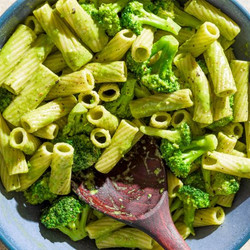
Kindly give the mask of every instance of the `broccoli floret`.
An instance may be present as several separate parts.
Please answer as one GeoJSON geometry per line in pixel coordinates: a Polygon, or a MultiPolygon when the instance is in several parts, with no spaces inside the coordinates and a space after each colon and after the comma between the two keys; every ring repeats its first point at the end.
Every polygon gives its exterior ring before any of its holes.
{"type": "Polygon", "coordinates": [[[137,62],[133,60],[132,56],[130,51],[129,51],[126,56],[126,65],[129,70],[133,73],[134,73],[137,79],[140,79],[144,76],[142,75],[150,74],[151,70],[151,68],[147,66],[148,62],[149,61],[143,62],[137,62]]]}
{"type": "Polygon", "coordinates": [[[192,163],[201,156],[208,151],[212,151],[216,149],[218,143],[217,139],[215,135],[209,134],[211,135],[206,135],[192,141],[191,142],[190,144],[186,146],[180,145],[174,146],[176,145],[169,146],[169,142],[162,140],[161,150],[162,156],[171,170],[177,177],[186,178],[190,172],[191,166],[192,163]]]}
{"type": "Polygon", "coordinates": [[[233,115],[234,99],[234,95],[231,95],[229,99],[230,105],[231,111],[232,109],[232,114],[230,116],[226,117],[223,118],[219,120],[214,122],[207,127],[207,128],[212,130],[215,131],[219,129],[220,127],[224,127],[225,126],[231,122],[233,121],[233,115]]]}
{"type": "Polygon", "coordinates": [[[93,144],[89,138],[89,137],[83,134],[71,136],[63,136],[61,133],[53,142],[55,143],[60,142],[64,142],[69,144],[73,146],[74,150],[74,162],[72,167],[72,171],[74,172],[86,169],[90,167],[97,162],[101,154],[101,150],[95,146],[93,144]]]}
{"type": "Polygon", "coordinates": [[[119,98],[117,100],[110,102],[105,103],[105,108],[113,114],[122,119],[127,119],[132,118],[129,105],[130,101],[133,100],[134,96],[134,91],[136,80],[132,78],[129,78],[124,84],[121,90],[121,94],[119,98]]]}
{"type": "Polygon", "coordinates": [[[94,18],[97,14],[98,12],[97,5],[94,3],[90,1],[83,1],[80,3],[82,8],[94,19],[94,18]]]}
{"type": "Polygon", "coordinates": [[[154,0],[154,3],[153,3],[155,7],[153,11],[152,12],[157,15],[161,17],[162,18],[167,18],[169,17],[173,19],[174,17],[174,1],[172,0],[154,0]]]}
{"type": "Polygon", "coordinates": [[[182,202],[183,202],[184,214],[184,221],[186,225],[190,228],[192,234],[194,235],[193,223],[196,209],[205,208],[209,207],[210,202],[209,198],[209,194],[206,193],[199,189],[192,187],[188,185],[185,185],[179,189],[177,193],[177,195],[182,202]]]}
{"type": "Polygon", "coordinates": [[[226,174],[224,174],[219,172],[215,172],[212,176],[211,181],[211,186],[213,191],[215,195],[226,195],[235,194],[239,189],[240,185],[239,180],[237,177],[226,174]]]}
{"type": "Polygon", "coordinates": [[[172,69],[172,63],[175,56],[178,50],[179,42],[172,36],[164,36],[154,44],[152,49],[151,58],[159,52],[161,51],[160,57],[155,64],[154,63],[151,70],[151,74],[144,75],[141,80],[144,85],[149,89],[157,92],[161,92],[168,93],[173,92],[179,89],[179,84],[175,75],[172,69]]]}
{"type": "Polygon", "coordinates": [[[187,176],[187,178],[183,179],[183,183],[186,185],[188,185],[199,189],[203,191],[206,191],[205,185],[202,173],[200,173],[202,172],[198,170],[194,172],[187,176]]]}
{"type": "Polygon", "coordinates": [[[0,87],[0,113],[1,113],[7,108],[14,98],[14,95],[7,90],[7,89],[0,87]]]}
{"type": "Polygon", "coordinates": [[[44,210],[41,216],[41,221],[47,228],[52,229],[58,229],[62,232],[70,237],[73,241],[77,241],[82,239],[86,237],[87,233],[85,230],[86,223],[90,207],[72,196],[65,196],[53,202],[52,205],[44,210]]]}
{"type": "Polygon", "coordinates": [[[143,28],[142,26],[145,25],[149,25],[162,30],[168,31],[176,35],[177,35],[181,27],[177,24],[170,18],[164,19],[152,13],[147,11],[143,8],[143,4],[138,2],[139,1],[133,1],[129,3],[128,3],[126,7],[124,9],[121,16],[121,21],[122,27],[131,29],[133,31],[138,35],[140,34],[143,28]]]}
{"type": "Polygon", "coordinates": [[[122,29],[119,16],[118,15],[119,12],[125,7],[129,0],[118,0],[118,1],[114,3],[106,4],[102,3],[99,8],[97,13],[93,16],[98,22],[106,31],[109,36],[113,36],[117,33],[122,29]]]}
{"type": "MultiPolygon", "coordinates": [[[[151,127],[143,126],[140,127],[140,131],[147,135],[152,136],[157,136],[166,139],[172,143],[174,143],[173,147],[180,147],[176,145],[187,145],[190,143],[191,139],[191,134],[189,126],[185,123],[183,123],[178,127],[172,130],[159,129],[151,127]]],[[[169,147],[167,143],[166,148],[168,148],[169,147]]]]}
{"type": "Polygon", "coordinates": [[[67,136],[72,136],[78,134],[84,133],[89,134],[93,130],[94,126],[88,122],[87,118],[87,114],[88,110],[84,107],[82,103],[78,103],[72,110],[69,115],[68,117],[68,121],[67,125],[63,128],[63,135],[67,136]]]}
{"type": "Polygon", "coordinates": [[[57,196],[57,195],[50,192],[49,185],[49,173],[47,173],[33,184],[33,185],[23,192],[27,202],[33,205],[35,205],[43,203],[44,201],[48,201],[52,202],[57,196]]]}
{"type": "Polygon", "coordinates": [[[138,98],[143,98],[151,95],[150,91],[143,85],[138,82],[135,85],[134,93],[137,99],[138,98]]]}

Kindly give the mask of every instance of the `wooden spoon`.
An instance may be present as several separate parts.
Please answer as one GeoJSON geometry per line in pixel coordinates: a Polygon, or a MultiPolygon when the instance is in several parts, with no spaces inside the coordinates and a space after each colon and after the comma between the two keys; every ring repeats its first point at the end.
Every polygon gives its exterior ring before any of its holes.
{"type": "Polygon", "coordinates": [[[75,193],[83,200],[95,209],[127,224],[143,231],[155,239],[164,249],[183,250],[190,249],[178,232],[175,227],[170,214],[169,208],[165,168],[157,145],[154,139],[151,137],[144,136],[133,148],[116,166],[109,174],[104,175],[94,171],[95,179],[95,190],[89,190],[89,184],[85,186],[84,174],[75,178],[72,185],[75,193]]]}

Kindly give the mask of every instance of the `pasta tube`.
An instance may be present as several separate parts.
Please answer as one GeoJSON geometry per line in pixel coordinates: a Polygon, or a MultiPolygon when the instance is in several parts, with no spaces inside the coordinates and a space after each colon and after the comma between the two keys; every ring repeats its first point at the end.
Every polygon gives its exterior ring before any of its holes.
{"type": "Polygon", "coordinates": [[[111,171],[112,169],[127,152],[131,149],[133,141],[136,135],[139,130],[135,125],[125,120],[122,120],[119,125],[113,137],[112,138],[111,143],[109,147],[105,149],[101,156],[95,165],[95,167],[99,172],[103,173],[107,173],[111,171]]]}
{"type": "Polygon", "coordinates": [[[5,164],[2,154],[0,152],[0,175],[2,183],[6,191],[9,192],[14,191],[20,188],[20,183],[19,176],[17,175],[9,175],[8,170],[5,164]]]}
{"type": "Polygon", "coordinates": [[[28,173],[24,174],[20,174],[20,181],[21,185],[19,191],[22,191],[27,189],[28,188],[35,182],[40,178],[50,165],[52,160],[53,153],[53,149],[54,145],[53,144],[49,142],[44,142],[30,159],[28,163],[29,165],[29,169],[28,173]]]}
{"type": "Polygon", "coordinates": [[[191,99],[192,94],[190,90],[191,89],[182,89],[169,94],[156,94],[146,97],[135,100],[130,101],[130,109],[133,117],[137,119],[141,118],[146,117],[152,116],[154,113],[162,111],[170,111],[182,109],[187,108],[193,106],[193,102],[191,99]]]}
{"type": "Polygon", "coordinates": [[[225,38],[226,37],[220,36],[218,39],[219,42],[225,51],[234,44],[235,40],[232,40],[230,41],[225,38]]]}
{"type": "Polygon", "coordinates": [[[24,25],[19,25],[15,31],[7,42],[3,47],[0,52],[0,86],[1,86],[7,77],[12,71],[21,59],[26,51],[28,50],[31,44],[36,38],[36,36],[34,32],[28,27],[24,25]]]}
{"type": "Polygon", "coordinates": [[[242,152],[246,153],[246,144],[240,141],[237,141],[237,142],[234,149],[239,151],[242,152]]]}
{"type": "Polygon", "coordinates": [[[235,82],[228,62],[222,47],[221,46],[219,42],[215,41],[216,42],[212,43],[204,53],[204,57],[213,83],[214,88],[214,92],[217,96],[222,97],[230,96],[235,93],[237,89],[236,88],[235,82]]]}
{"type": "Polygon", "coordinates": [[[125,229],[120,229],[110,234],[102,236],[95,241],[98,248],[98,249],[120,247],[137,248],[152,249],[153,245],[153,240],[150,236],[143,232],[138,229],[132,228],[123,228],[125,229]]]}
{"type": "Polygon", "coordinates": [[[233,110],[231,106],[231,102],[230,98],[232,97],[228,96],[224,97],[220,97],[216,96],[213,92],[212,96],[213,104],[213,113],[214,121],[218,121],[224,118],[233,116],[233,110]]]}
{"type": "Polygon", "coordinates": [[[24,24],[30,28],[32,30],[33,30],[36,35],[38,35],[44,32],[44,31],[41,26],[37,19],[33,16],[28,16],[25,20],[24,24]]]}
{"type": "Polygon", "coordinates": [[[220,34],[219,30],[216,26],[215,24],[209,22],[205,22],[198,28],[197,32],[184,43],[180,46],[179,51],[180,53],[187,52],[185,53],[190,53],[195,57],[197,57],[201,55],[208,47],[211,44],[219,38],[220,34]]]}
{"type": "Polygon", "coordinates": [[[185,6],[184,10],[188,13],[194,16],[203,22],[208,21],[216,24],[220,31],[223,36],[227,39],[231,41],[232,40],[238,35],[240,31],[240,27],[230,18],[225,14],[223,13],[218,9],[206,1],[204,0],[189,0],[185,5],[185,6]]]}
{"type": "MultiPolygon", "coordinates": [[[[178,41],[180,45],[187,41],[188,40],[195,34],[196,30],[189,27],[182,27],[178,34],[179,35],[174,35],[174,36],[178,41]]],[[[157,30],[154,35],[154,42],[158,41],[162,36],[171,35],[170,33],[165,31],[159,30],[157,30]]]]}
{"type": "Polygon", "coordinates": [[[120,90],[118,85],[114,83],[105,83],[103,84],[102,84],[98,92],[98,94],[101,100],[105,102],[110,102],[115,100],[119,98],[120,94],[120,90]]]}
{"type": "Polygon", "coordinates": [[[117,61],[121,60],[134,42],[136,38],[136,36],[131,30],[125,29],[117,33],[109,42],[103,49],[103,50],[95,55],[94,60],[97,62],[110,62],[117,61]]]}
{"type": "Polygon", "coordinates": [[[14,148],[19,149],[25,153],[25,154],[30,155],[34,154],[34,153],[38,148],[41,144],[40,140],[31,134],[27,133],[24,129],[19,127],[12,130],[10,134],[10,146],[12,146],[14,148]]]}
{"type": "Polygon", "coordinates": [[[96,128],[91,131],[90,138],[92,142],[96,147],[101,148],[105,148],[109,146],[111,142],[111,137],[109,131],[105,129],[100,128],[96,128]]]}
{"type": "Polygon", "coordinates": [[[149,125],[156,128],[165,129],[170,125],[171,121],[171,119],[172,119],[170,114],[166,112],[159,112],[155,113],[155,114],[151,116],[150,120],[150,124],[149,125]]]}
{"type": "Polygon", "coordinates": [[[47,35],[41,34],[37,39],[30,49],[25,53],[25,57],[17,64],[15,68],[7,78],[4,83],[5,87],[10,91],[15,94],[18,95],[27,84],[30,79],[31,79],[33,75],[38,69],[40,65],[46,58],[51,51],[54,45],[51,40],[47,35]]]}
{"type": "Polygon", "coordinates": [[[100,219],[96,221],[89,223],[85,228],[91,240],[92,239],[98,239],[98,238],[108,234],[125,226],[126,226],[125,224],[110,217],[106,216],[105,216],[100,219]]]}
{"type": "Polygon", "coordinates": [[[195,227],[199,227],[216,225],[220,225],[224,222],[225,218],[225,214],[223,209],[220,207],[211,207],[213,208],[202,209],[198,209],[195,214],[193,225],[195,227]]]}
{"type": "Polygon", "coordinates": [[[210,86],[205,74],[192,55],[190,53],[186,54],[180,54],[174,59],[174,63],[184,76],[186,80],[190,84],[194,98],[194,109],[193,120],[200,123],[207,124],[211,124],[213,121],[213,117],[211,103],[211,91],[210,86]]]}
{"type": "Polygon", "coordinates": [[[229,124],[225,126],[220,128],[220,131],[224,133],[229,136],[233,136],[237,138],[237,139],[242,137],[243,131],[243,126],[239,123],[229,123],[229,124]]]}
{"type": "Polygon", "coordinates": [[[105,63],[90,63],[85,66],[85,70],[86,69],[90,70],[94,77],[96,83],[113,82],[126,82],[127,78],[127,70],[126,65],[124,61],[113,61],[115,62],[105,63]]]}
{"type": "Polygon", "coordinates": [[[55,194],[62,195],[66,195],[70,193],[71,187],[71,177],[73,161],[74,148],[70,145],[66,143],[56,143],[53,149],[53,153],[51,165],[51,173],[49,183],[49,187],[51,192],[55,194]]]}
{"type": "Polygon", "coordinates": [[[7,125],[1,114],[0,115],[0,139],[1,137],[0,144],[0,152],[2,155],[8,170],[8,174],[10,175],[14,175],[28,172],[28,167],[24,154],[20,150],[13,148],[9,145],[10,135],[10,130],[7,125]]]}
{"type": "Polygon", "coordinates": [[[77,102],[75,97],[73,96],[67,96],[69,97],[59,98],[54,100],[44,105],[43,105],[36,109],[24,115],[21,119],[21,123],[23,128],[30,133],[36,132],[38,130],[50,124],[64,116],[66,116],[70,112],[77,102]]]}
{"type": "Polygon", "coordinates": [[[240,177],[245,178],[250,178],[250,159],[236,156],[218,152],[214,151],[213,152],[209,152],[205,155],[203,156],[202,161],[202,166],[203,168],[208,170],[215,171],[240,177]]]}
{"type": "Polygon", "coordinates": [[[90,71],[85,69],[83,70],[74,72],[70,74],[64,75],[59,78],[59,82],[52,88],[46,97],[46,100],[51,100],[59,97],[63,97],[75,94],[86,91],[92,90],[94,87],[95,81],[94,83],[94,78],[90,71]]]}
{"type": "Polygon", "coordinates": [[[65,61],[61,52],[59,51],[56,52],[52,54],[47,57],[43,64],[53,72],[56,74],[60,72],[67,67],[67,65],[65,61]]]}
{"type": "Polygon", "coordinates": [[[10,123],[15,126],[20,126],[20,120],[23,115],[32,110],[38,107],[44,99],[51,88],[55,85],[58,80],[58,76],[56,75],[44,66],[40,64],[39,68],[27,84],[20,94],[20,95],[15,98],[12,102],[5,110],[3,113],[4,118],[10,123]]]}
{"type": "Polygon", "coordinates": [[[187,123],[190,128],[192,135],[197,136],[204,134],[203,132],[204,132],[197,123],[194,122],[191,115],[188,111],[184,110],[177,110],[179,111],[175,111],[172,116],[171,125],[175,128],[182,125],[183,123],[187,123]]]}
{"type": "Polygon", "coordinates": [[[144,26],[144,27],[141,33],[136,39],[132,45],[131,54],[134,61],[139,62],[143,62],[148,60],[151,54],[151,50],[153,45],[155,28],[148,26],[144,26]]]}
{"type": "Polygon", "coordinates": [[[167,172],[167,178],[168,190],[168,194],[170,198],[172,198],[176,197],[176,195],[178,191],[178,189],[182,187],[183,185],[182,181],[173,174],[172,172],[168,171],[167,172]]]}
{"type": "Polygon", "coordinates": [[[59,130],[59,125],[55,124],[56,123],[52,123],[40,129],[33,133],[33,135],[34,135],[41,138],[45,139],[52,140],[57,137],[59,130]]]}
{"type": "Polygon", "coordinates": [[[250,158],[250,121],[248,121],[244,123],[245,132],[246,144],[247,157],[250,158]]]}
{"type": "Polygon", "coordinates": [[[224,132],[219,132],[217,137],[218,141],[218,145],[216,149],[216,151],[225,153],[230,154],[233,150],[234,149],[237,142],[237,139],[233,136],[228,136],[223,133],[224,132]]]}
{"type": "Polygon", "coordinates": [[[101,29],[98,25],[91,17],[79,4],[76,0],[59,0],[56,4],[56,8],[62,16],[72,28],[81,39],[83,43],[84,43],[94,52],[102,51],[104,47],[108,41],[108,37],[103,29],[101,29]]]}
{"type": "Polygon", "coordinates": [[[48,3],[46,3],[40,7],[33,12],[35,16],[45,31],[52,40],[57,47],[61,52],[68,66],[74,71],[78,70],[92,59],[92,55],[78,40],[63,21],[58,15],[55,10],[52,9],[48,3]]]}
{"type": "Polygon", "coordinates": [[[217,204],[224,207],[231,207],[234,199],[235,198],[235,194],[229,194],[231,195],[223,196],[218,196],[217,204]]]}
{"type": "Polygon", "coordinates": [[[87,114],[87,119],[89,122],[90,123],[98,127],[103,128],[110,131],[111,134],[114,134],[119,124],[119,121],[117,117],[113,115],[101,105],[99,105],[94,108],[89,110],[89,111],[87,114]]]}
{"type": "Polygon", "coordinates": [[[185,239],[191,234],[191,230],[190,229],[185,223],[181,222],[177,222],[176,221],[175,226],[179,233],[182,237],[184,239],[185,239]]]}
{"type": "Polygon", "coordinates": [[[246,122],[248,119],[248,111],[249,113],[248,106],[249,99],[248,96],[249,74],[249,62],[246,61],[232,60],[230,65],[231,67],[233,76],[235,80],[237,91],[234,96],[234,110],[233,114],[234,118],[233,121],[236,122],[246,122]]]}
{"type": "Polygon", "coordinates": [[[88,91],[80,93],[78,97],[78,102],[82,104],[85,108],[90,109],[94,108],[99,104],[100,100],[100,98],[97,92],[92,90],[93,91],[88,91]]]}

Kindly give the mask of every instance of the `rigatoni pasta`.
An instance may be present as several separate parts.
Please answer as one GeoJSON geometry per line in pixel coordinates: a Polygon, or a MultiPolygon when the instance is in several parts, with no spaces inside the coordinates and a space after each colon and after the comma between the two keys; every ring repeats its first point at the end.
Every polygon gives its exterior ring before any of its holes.
{"type": "Polygon", "coordinates": [[[32,133],[50,124],[64,116],[66,116],[72,109],[75,106],[76,102],[76,98],[73,96],[67,96],[69,97],[59,98],[54,100],[22,116],[21,121],[21,123],[24,128],[28,132],[32,133]]]}
{"type": "Polygon", "coordinates": [[[231,69],[228,62],[224,52],[223,49],[218,41],[216,41],[210,45],[206,51],[205,50],[204,56],[209,72],[210,73],[213,85],[215,94],[220,97],[224,97],[229,96],[233,94],[237,91],[234,79],[232,73],[231,69]]]}
{"type": "Polygon", "coordinates": [[[20,188],[20,184],[19,175],[9,175],[8,170],[6,166],[5,162],[1,153],[0,154],[0,175],[1,181],[6,191],[9,192],[17,190],[20,188]]]}
{"type": "Polygon", "coordinates": [[[127,69],[126,65],[124,61],[113,61],[115,62],[105,63],[90,63],[85,66],[85,70],[86,69],[90,70],[94,77],[96,83],[113,82],[126,82],[127,78],[127,69]]]}
{"type": "Polygon", "coordinates": [[[110,172],[112,168],[116,165],[125,153],[129,151],[132,146],[133,141],[135,137],[135,136],[139,130],[135,125],[125,120],[122,120],[119,125],[113,137],[112,138],[111,143],[109,147],[105,149],[101,156],[95,165],[95,167],[98,171],[102,173],[106,173],[110,172]]]}
{"type": "Polygon", "coordinates": [[[0,55],[0,86],[2,85],[6,78],[11,72],[15,67],[21,59],[26,51],[27,51],[32,43],[36,38],[36,34],[27,26],[23,25],[19,25],[15,31],[7,42],[1,50],[0,55]]]}
{"type": "Polygon", "coordinates": [[[188,13],[196,17],[200,20],[204,22],[204,21],[208,21],[216,24],[220,30],[221,34],[226,38],[229,40],[233,40],[238,34],[240,31],[240,27],[230,18],[225,14],[223,13],[218,9],[206,1],[204,0],[189,0],[185,5],[185,6],[184,10],[188,13]]]}
{"type": "Polygon", "coordinates": [[[180,54],[175,58],[174,63],[184,76],[186,80],[190,85],[192,92],[194,96],[194,107],[193,120],[199,123],[207,124],[211,124],[213,121],[213,116],[211,104],[211,91],[210,86],[205,74],[200,67],[193,56],[189,53],[187,54],[180,54]]]}
{"type": "Polygon", "coordinates": [[[59,0],[56,4],[56,8],[58,11],[81,39],[93,52],[97,52],[103,50],[104,46],[108,43],[108,37],[105,32],[91,17],[79,4],[76,0],[59,0]]]}
{"type": "Polygon", "coordinates": [[[179,52],[183,53],[186,52],[190,53],[195,57],[197,57],[201,55],[209,46],[211,44],[219,38],[220,34],[219,29],[214,24],[209,22],[204,22],[198,29],[196,33],[180,46],[179,51],[179,52]]]}
{"type": "Polygon", "coordinates": [[[45,98],[47,94],[50,90],[56,83],[59,79],[57,75],[56,75],[44,66],[40,64],[39,68],[30,80],[22,91],[19,96],[17,96],[5,110],[3,113],[4,118],[10,123],[15,126],[20,126],[21,117],[29,111],[37,108],[45,98]]]}
{"type": "Polygon", "coordinates": [[[144,27],[141,33],[136,39],[132,45],[131,54],[133,59],[137,62],[142,62],[148,60],[151,54],[151,50],[153,45],[155,29],[149,26],[144,26],[144,27]]]}
{"type": "Polygon", "coordinates": [[[55,194],[62,195],[66,195],[70,193],[71,187],[71,176],[73,161],[74,148],[70,145],[66,143],[56,143],[53,149],[53,153],[51,165],[51,173],[49,183],[49,187],[51,192],[55,194]]]}
{"type": "Polygon", "coordinates": [[[1,137],[0,144],[0,152],[2,155],[6,166],[8,170],[8,174],[10,175],[14,175],[22,173],[27,173],[28,171],[28,167],[24,154],[20,150],[13,148],[9,145],[10,135],[10,130],[6,123],[1,114],[0,115],[0,139],[1,137]]]}
{"type": "Polygon", "coordinates": [[[45,100],[51,100],[59,97],[63,97],[82,92],[92,90],[94,87],[95,82],[92,74],[89,70],[83,69],[84,70],[77,71],[70,74],[64,75],[59,78],[59,82],[54,86],[53,87],[47,95],[45,100]]]}
{"type": "Polygon", "coordinates": [[[92,59],[92,54],[79,42],[77,38],[70,30],[56,12],[56,11],[52,9],[48,3],[46,3],[40,7],[33,12],[35,16],[45,31],[55,44],[62,53],[65,60],[68,66],[73,70],[78,70],[84,65],[92,59]]]}
{"type": "Polygon", "coordinates": [[[109,62],[118,61],[122,59],[131,46],[135,40],[136,36],[131,30],[125,29],[117,33],[102,50],[102,51],[96,54],[94,58],[95,62],[109,62]],[[119,45],[124,44],[121,46],[119,45]]]}
{"type": "Polygon", "coordinates": [[[246,61],[232,60],[230,65],[232,70],[232,73],[234,77],[236,85],[237,91],[234,96],[234,117],[233,121],[236,122],[245,122],[247,121],[249,116],[248,111],[249,113],[249,100],[248,96],[249,80],[249,62],[246,61]]]}
{"type": "Polygon", "coordinates": [[[38,148],[41,144],[40,140],[31,134],[27,133],[24,129],[19,127],[12,130],[10,134],[10,146],[14,148],[19,149],[25,153],[25,154],[30,155],[34,154],[34,153],[38,148]]]}
{"type": "Polygon", "coordinates": [[[34,135],[40,138],[51,140],[55,139],[57,137],[59,130],[59,125],[55,123],[52,123],[40,129],[33,133],[33,135],[34,135]]]}
{"type": "Polygon", "coordinates": [[[105,83],[101,85],[99,90],[98,93],[99,96],[102,101],[106,102],[110,102],[115,100],[119,98],[120,94],[120,89],[118,85],[114,83],[105,83]]]}
{"type": "Polygon", "coordinates": [[[46,58],[51,51],[54,45],[51,40],[47,35],[41,34],[37,39],[32,45],[30,49],[25,53],[25,57],[17,64],[15,68],[7,78],[4,82],[5,87],[13,93],[17,95],[22,91],[34,74],[39,68],[40,65],[46,58]]]}
{"type": "Polygon", "coordinates": [[[18,175],[20,176],[20,186],[19,191],[22,191],[27,189],[28,188],[41,177],[46,170],[47,170],[51,163],[53,154],[53,150],[54,146],[53,144],[49,142],[44,142],[35,153],[29,160],[28,165],[29,163],[29,169],[28,173],[18,175]]]}

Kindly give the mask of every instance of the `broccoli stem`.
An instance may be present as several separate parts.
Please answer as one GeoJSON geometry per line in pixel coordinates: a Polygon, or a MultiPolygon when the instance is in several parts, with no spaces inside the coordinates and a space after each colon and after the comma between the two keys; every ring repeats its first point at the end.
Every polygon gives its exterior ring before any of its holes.
{"type": "Polygon", "coordinates": [[[150,13],[144,10],[140,10],[144,17],[139,17],[138,19],[141,24],[144,24],[152,26],[156,28],[161,29],[172,33],[177,36],[180,30],[182,28],[170,18],[165,19],[161,18],[156,15],[150,13]]]}
{"type": "Polygon", "coordinates": [[[188,226],[190,230],[192,235],[195,235],[193,225],[194,218],[195,216],[195,212],[196,208],[191,204],[188,204],[184,203],[184,212],[185,210],[184,217],[184,223],[188,226]]]}
{"type": "Polygon", "coordinates": [[[176,199],[175,200],[171,205],[170,207],[170,211],[171,213],[178,209],[182,207],[182,201],[178,198],[176,199]]]}
{"type": "Polygon", "coordinates": [[[167,130],[155,128],[147,126],[141,126],[140,129],[141,132],[147,135],[151,136],[155,136],[163,138],[168,140],[173,143],[177,143],[181,141],[181,135],[180,131],[176,130],[167,130]]]}
{"type": "Polygon", "coordinates": [[[83,209],[83,210],[80,216],[81,216],[78,221],[69,224],[68,227],[62,226],[57,227],[61,232],[69,236],[73,241],[77,241],[82,239],[86,237],[87,235],[85,228],[90,208],[87,204],[83,209]]]}
{"type": "Polygon", "coordinates": [[[172,71],[172,64],[174,57],[176,54],[178,50],[179,42],[172,36],[164,36],[154,44],[151,53],[151,58],[155,55],[160,51],[162,52],[160,57],[156,63],[152,66],[152,73],[156,73],[159,72],[159,74],[160,78],[165,79],[172,71]]]}
{"type": "Polygon", "coordinates": [[[118,1],[112,4],[112,11],[116,13],[118,13],[126,6],[129,1],[130,0],[118,0],[118,1]]]}
{"type": "Polygon", "coordinates": [[[174,20],[178,25],[182,26],[186,26],[190,27],[195,28],[197,29],[202,23],[202,22],[193,16],[183,11],[177,7],[175,5],[174,10],[174,20]]]}

